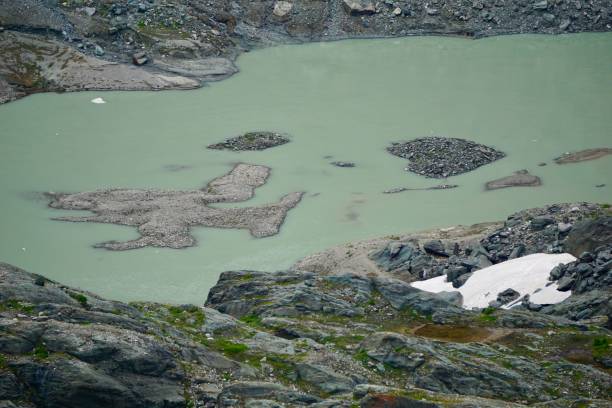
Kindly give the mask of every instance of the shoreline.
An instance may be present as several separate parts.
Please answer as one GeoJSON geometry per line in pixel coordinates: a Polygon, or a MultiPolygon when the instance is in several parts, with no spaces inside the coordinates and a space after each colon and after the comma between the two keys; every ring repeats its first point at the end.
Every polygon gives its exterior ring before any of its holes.
{"type": "Polygon", "coordinates": [[[423,4],[394,5],[361,1],[371,13],[358,8],[350,11],[348,5],[339,0],[313,4],[268,1],[256,4],[246,3],[232,8],[223,0],[215,0],[203,5],[176,3],[168,5],[163,0],[140,6],[105,3],[93,0],[84,8],[68,4],[55,6],[32,0],[17,4],[1,0],[0,8],[0,105],[34,93],[74,91],[195,89],[216,81],[226,79],[237,73],[236,60],[243,53],[274,46],[365,39],[405,38],[419,36],[439,36],[469,39],[482,39],[496,36],[542,34],[550,35],[612,32],[611,1],[601,0],[585,4],[578,2],[571,4],[544,2],[529,4],[512,0],[504,6],[477,2],[466,4],[434,3],[435,9],[423,4]],[[55,56],[62,56],[67,53],[75,56],[67,64],[71,71],[69,78],[50,67],[55,56]],[[108,77],[102,81],[87,75],[93,67],[108,77]],[[41,56],[37,49],[48,45],[56,50],[50,54],[41,56]]]}
{"type": "MultiPolygon", "coordinates": [[[[612,34],[612,28],[608,31],[593,31],[549,33],[543,32],[498,32],[488,35],[472,36],[440,32],[417,32],[394,36],[380,35],[333,38],[322,38],[311,40],[304,40],[288,41],[258,46],[244,50],[228,60],[231,65],[231,71],[223,74],[219,77],[199,80],[195,77],[178,75],[170,71],[163,71],[159,67],[143,69],[140,73],[155,80],[174,76],[179,83],[158,85],[143,84],[126,86],[119,81],[123,77],[119,76],[110,79],[118,82],[114,84],[110,83],[103,87],[88,85],[82,88],[62,89],[36,89],[20,93],[11,88],[0,74],[0,106],[23,99],[31,95],[51,93],[56,94],[86,92],[151,92],[174,91],[190,91],[204,88],[211,84],[229,79],[241,72],[237,64],[238,59],[244,54],[276,47],[291,46],[361,40],[383,40],[402,39],[422,37],[440,37],[464,40],[484,40],[497,37],[530,35],[547,37],[572,36],[586,34],[612,34]]],[[[116,67],[131,69],[132,65],[121,62],[109,62],[105,60],[100,60],[116,67]]],[[[141,81],[141,75],[128,79],[132,81],[141,81]]],[[[20,30],[12,33],[22,33],[20,30]]],[[[11,29],[4,32],[11,32],[11,29]]]]}

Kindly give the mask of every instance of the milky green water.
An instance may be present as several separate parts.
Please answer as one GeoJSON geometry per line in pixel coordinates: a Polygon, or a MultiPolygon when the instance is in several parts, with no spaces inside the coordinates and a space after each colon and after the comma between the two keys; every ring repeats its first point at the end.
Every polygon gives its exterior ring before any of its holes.
{"type": "Polygon", "coordinates": [[[515,210],[556,202],[578,201],[611,202],[612,158],[559,167],[550,160],[565,151],[612,145],[612,34],[589,34],[567,36],[514,36],[477,40],[432,37],[354,41],[277,47],[249,53],[239,59],[240,75],[197,91],[152,93],[147,92],[50,94],[38,95],[0,107],[0,259],[59,281],[117,299],[201,303],[221,271],[240,268],[270,271],[286,268],[303,256],[343,242],[428,228],[501,219],[515,210]],[[202,186],[209,180],[224,174],[238,161],[268,165],[274,170],[270,179],[245,206],[275,201],[287,192],[303,190],[308,193],[298,207],[290,212],[279,236],[256,240],[243,230],[194,229],[200,245],[186,250],[148,249],[114,252],[92,248],[93,243],[136,237],[135,229],[111,225],[55,222],[49,218],[65,213],[49,209],[33,193],[44,191],[88,191],[109,187],[190,189],[202,186]],[[389,142],[430,135],[461,137],[493,146],[509,154],[506,158],[473,172],[445,180],[461,188],[441,191],[416,191],[384,196],[381,191],[395,187],[426,187],[440,182],[404,172],[405,161],[384,152],[389,142]],[[292,143],[262,152],[235,153],[206,150],[205,145],[257,128],[291,133],[292,143]],[[544,186],[483,192],[483,183],[524,168],[542,177],[544,186]],[[328,163],[333,160],[355,161],[357,168],[335,168],[328,163]],[[172,172],[164,168],[168,165],[188,165],[190,169],[172,172]],[[95,106],[89,100],[101,95],[108,104],[95,106]]]}

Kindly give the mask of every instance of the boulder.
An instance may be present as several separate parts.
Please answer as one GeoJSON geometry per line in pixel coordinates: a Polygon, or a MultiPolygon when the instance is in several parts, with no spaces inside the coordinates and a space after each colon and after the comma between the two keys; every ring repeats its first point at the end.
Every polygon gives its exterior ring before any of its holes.
{"type": "Polygon", "coordinates": [[[423,248],[426,252],[435,255],[439,256],[448,257],[449,256],[445,248],[443,243],[439,240],[432,240],[425,243],[424,242],[423,248]]]}
{"type": "Polygon", "coordinates": [[[575,224],[566,239],[563,246],[565,251],[579,257],[583,252],[592,251],[603,245],[612,244],[612,216],[603,216],[593,219],[588,219],[575,224]]]}
{"type": "Polygon", "coordinates": [[[307,363],[300,363],[296,365],[298,377],[301,380],[311,384],[317,388],[327,393],[332,394],[347,392],[352,390],[355,384],[353,380],[345,376],[332,371],[329,367],[307,363]]]}
{"type": "Polygon", "coordinates": [[[276,1],[274,5],[273,12],[274,16],[281,18],[283,18],[287,17],[292,10],[294,5],[290,2],[286,1],[276,1]]]}
{"type": "Polygon", "coordinates": [[[467,273],[460,276],[452,282],[454,288],[459,288],[465,284],[472,275],[474,273],[472,272],[468,273],[467,273]]]}
{"type": "Polygon", "coordinates": [[[554,220],[552,217],[546,216],[541,216],[539,217],[535,217],[535,218],[531,220],[530,226],[532,230],[537,231],[543,230],[545,228],[549,225],[550,225],[554,224],[554,220]]]}
{"type": "Polygon", "coordinates": [[[498,292],[497,299],[496,299],[499,304],[504,305],[509,303],[519,298],[520,297],[520,293],[511,288],[509,288],[505,290],[499,293],[498,292]]]}
{"type": "Polygon", "coordinates": [[[533,4],[533,8],[536,10],[546,10],[548,7],[548,1],[546,0],[541,0],[543,1],[539,1],[533,4]]]}
{"type": "Polygon", "coordinates": [[[350,168],[355,167],[355,163],[351,162],[337,161],[333,161],[335,162],[331,162],[331,164],[337,167],[339,167],[350,168]]]}
{"type": "Polygon", "coordinates": [[[147,63],[148,62],[148,58],[145,52],[138,52],[132,55],[132,61],[134,65],[141,66],[147,63]]]}
{"type": "Polygon", "coordinates": [[[373,14],[376,12],[376,8],[374,2],[366,0],[343,0],[343,6],[346,12],[352,15],[364,15],[373,14]]]}

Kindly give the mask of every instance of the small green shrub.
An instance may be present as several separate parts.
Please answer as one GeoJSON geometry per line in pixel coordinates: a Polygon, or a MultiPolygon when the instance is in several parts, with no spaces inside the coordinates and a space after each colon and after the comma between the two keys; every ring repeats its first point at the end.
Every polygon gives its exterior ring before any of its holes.
{"type": "Polygon", "coordinates": [[[202,309],[194,305],[188,305],[184,306],[166,306],[170,317],[165,319],[172,325],[180,327],[199,327],[205,322],[205,315],[202,309]]]}
{"type": "Polygon", "coordinates": [[[34,312],[34,306],[30,304],[23,303],[15,299],[10,299],[0,304],[0,309],[6,309],[15,310],[26,314],[30,314],[34,312]]]}
{"type": "Polygon", "coordinates": [[[493,315],[496,310],[495,308],[491,307],[487,307],[481,311],[480,320],[484,322],[493,322],[497,320],[497,318],[493,315]]]}
{"type": "Polygon", "coordinates": [[[243,322],[253,327],[260,327],[262,324],[262,320],[260,316],[254,315],[246,315],[239,319],[243,322]]]}
{"type": "Polygon", "coordinates": [[[78,293],[71,292],[70,294],[69,292],[70,297],[71,297],[75,300],[80,303],[82,307],[87,307],[88,305],[88,301],[87,297],[82,294],[78,293]]]}
{"type": "Polygon", "coordinates": [[[33,353],[34,357],[40,360],[43,360],[49,357],[49,353],[45,345],[41,343],[38,343],[34,349],[33,353]]]}
{"type": "Polygon", "coordinates": [[[604,337],[600,337],[593,339],[593,355],[597,357],[602,356],[606,354],[610,351],[610,346],[608,338],[604,337]]]}
{"type": "Polygon", "coordinates": [[[353,357],[354,357],[354,359],[363,363],[367,363],[370,359],[365,349],[361,349],[355,353],[353,357]]]}

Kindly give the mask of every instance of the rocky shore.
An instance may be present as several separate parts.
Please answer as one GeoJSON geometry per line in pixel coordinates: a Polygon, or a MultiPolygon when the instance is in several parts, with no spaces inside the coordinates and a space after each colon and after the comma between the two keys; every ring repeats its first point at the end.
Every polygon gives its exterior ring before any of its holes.
{"type": "MultiPolygon", "coordinates": [[[[302,268],[272,273],[237,271],[224,272],[203,306],[139,302],[128,304],[108,300],[5,264],[0,264],[0,406],[4,408],[141,407],[386,407],[608,407],[612,390],[610,254],[610,216],[607,207],[583,203],[524,210],[503,222],[419,234],[428,240],[420,248],[420,257],[431,256],[447,265],[454,247],[451,242],[480,241],[477,257],[486,252],[489,262],[502,259],[520,243],[525,245],[525,252],[562,250],[583,253],[575,263],[553,269],[551,278],[595,279],[596,285],[573,284],[571,296],[561,303],[534,308],[526,301],[509,310],[491,308],[469,310],[459,307],[460,298],[447,293],[433,294],[413,288],[393,270],[365,274],[340,272],[336,267],[319,274],[302,268]],[[599,308],[593,309],[594,299],[599,299],[599,308]]],[[[388,249],[391,241],[406,246],[402,238],[379,241],[370,261],[387,267],[406,252],[388,249]]],[[[497,296],[503,301],[516,296],[510,289],[497,296]]]]}
{"type": "Polygon", "coordinates": [[[52,208],[68,210],[88,210],[95,214],[90,216],[69,216],[55,218],[60,221],[109,223],[137,227],[140,235],[138,239],[123,242],[111,241],[97,244],[96,247],[114,250],[124,250],[135,249],[149,246],[158,247],[183,248],[196,245],[195,239],[190,233],[190,228],[194,226],[246,229],[255,237],[260,238],[277,234],[288,212],[300,202],[303,192],[295,192],[285,195],[279,202],[257,207],[215,208],[208,205],[216,203],[228,203],[246,201],[252,197],[255,189],[265,184],[270,172],[269,167],[241,163],[236,165],[228,174],[215,179],[202,189],[189,191],[113,189],[71,194],[61,193],[47,193],[52,208]]]}
{"type": "MultiPolygon", "coordinates": [[[[475,271],[509,260],[536,253],[566,253],[598,263],[582,270],[578,276],[572,266],[564,281],[559,280],[565,275],[559,271],[552,275],[551,282],[556,282],[567,291],[576,286],[578,279],[584,280],[583,285],[591,290],[609,286],[608,280],[612,280],[606,245],[610,240],[610,217],[608,208],[593,204],[577,203],[551,205],[547,207],[527,210],[509,216],[505,222],[480,224],[467,227],[462,226],[348,244],[306,257],[295,264],[293,268],[321,274],[353,273],[362,276],[377,276],[401,280],[408,283],[445,275],[455,288],[461,287],[475,271]]],[[[609,308],[609,293],[604,292],[592,297],[580,306],[575,306],[574,315],[591,317],[609,308]]]]}
{"type": "Polygon", "coordinates": [[[92,0],[59,2],[38,0],[0,0],[0,102],[6,102],[34,92],[91,90],[182,89],[200,86],[203,82],[225,78],[238,71],[232,62],[244,51],[277,44],[333,40],[349,38],[388,37],[431,34],[464,36],[471,38],[512,33],[561,33],[595,31],[612,31],[612,0],[476,1],[438,0],[427,3],[409,1],[377,2],[367,0],[297,1],[196,0],[190,1],[142,0],[92,0]],[[63,60],[58,65],[49,63],[58,59],[63,60]]]}

